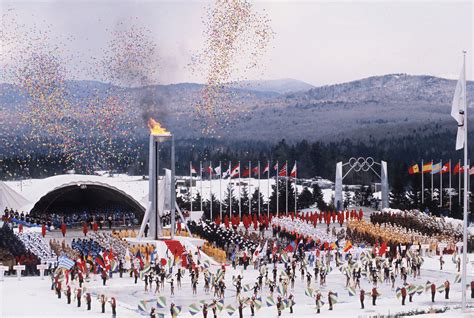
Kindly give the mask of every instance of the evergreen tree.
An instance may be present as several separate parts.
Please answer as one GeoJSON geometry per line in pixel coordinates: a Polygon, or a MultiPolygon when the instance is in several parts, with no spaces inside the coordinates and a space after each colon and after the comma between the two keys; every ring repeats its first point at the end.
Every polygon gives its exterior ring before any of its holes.
{"type": "Polygon", "coordinates": [[[347,186],[345,186],[344,189],[344,200],[343,205],[345,210],[346,209],[351,205],[353,204],[353,201],[349,190],[347,186]]]}
{"type": "Polygon", "coordinates": [[[314,183],[312,187],[312,193],[313,203],[316,203],[317,206],[320,211],[326,211],[328,210],[328,206],[324,200],[324,197],[321,189],[318,183],[314,183]]]}
{"type": "Polygon", "coordinates": [[[258,203],[260,200],[260,210],[262,214],[265,209],[266,209],[266,204],[264,204],[264,198],[261,192],[260,195],[258,190],[255,190],[251,198],[252,210],[252,214],[257,213],[258,213],[258,203]]]}
{"type": "Polygon", "coordinates": [[[223,209],[223,215],[231,215],[235,213],[238,213],[238,202],[234,194],[234,189],[233,184],[229,183],[226,190],[223,202],[222,201],[223,209]],[[230,209],[230,202],[232,202],[232,212],[230,209]]]}
{"type": "Polygon", "coordinates": [[[300,194],[298,196],[298,207],[299,209],[303,209],[311,207],[315,202],[314,201],[313,195],[309,189],[307,188],[309,187],[304,187],[300,194]]]}
{"type": "Polygon", "coordinates": [[[409,202],[407,196],[407,192],[404,185],[402,177],[399,175],[394,177],[394,182],[389,196],[390,198],[390,206],[397,209],[407,209],[409,206],[409,202]]]}

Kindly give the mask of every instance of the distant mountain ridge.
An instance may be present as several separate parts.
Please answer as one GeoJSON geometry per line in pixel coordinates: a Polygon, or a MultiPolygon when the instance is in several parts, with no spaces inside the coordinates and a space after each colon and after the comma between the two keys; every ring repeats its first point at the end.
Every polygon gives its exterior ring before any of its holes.
{"type": "MultiPolygon", "coordinates": [[[[456,126],[449,114],[456,81],[425,75],[390,74],[381,76],[375,76],[345,83],[316,87],[300,81],[288,79],[269,81],[253,81],[240,83],[228,88],[233,99],[228,103],[235,107],[239,114],[225,128],[217,129],[215,135],[222,139],[241,140],[275,141],[284,138],[290,141],[294,141],[303,139],[329,141],[342,138],[360,139],[403,136],[414,132],[445,129],[455,131],[456,126]]],[[[118,94],[127,94],[129,99],[129,108],[126,115],[136,127],[137,133],[146,134],[145,116],[155,116],[174,132],[178,138],[197,138],[204,137],[201,132],[204,123],[196,117],[195,106],[202,98],[202,84],[184,83],[120,89],[109,84],[91,81],[68,81],[67,86],[71,93],[71,98],[77,99],[95,94],[104,95],[106,90],[117,90],[118,94]],[[149,103],[154,105],[150,110],[149,103]]],[[[9,118],[14,120],[17,110],[25,101],[16,87],[9,84],[0,84],[0,115],[5,114],[5,126],[9,125],[9,118]]],[[[471,106],[474,99],[474,82],[470,81],[467,85],[468,102],[471,106]]]]}

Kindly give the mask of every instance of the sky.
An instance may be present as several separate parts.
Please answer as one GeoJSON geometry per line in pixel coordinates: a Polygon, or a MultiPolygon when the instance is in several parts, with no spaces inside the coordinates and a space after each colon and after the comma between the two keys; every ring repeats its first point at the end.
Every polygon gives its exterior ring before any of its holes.
{"type": "MultiPolygon", "coordinates": [[[[317,86],[345,82],[371,76],[393,73],[424,74],[457,79],[462,63],[462,50],[467,50],[467,78],[472,80],[473,68],[473,28],[474,4],[470,1],[460,2],[446,1],[398,2],[378,1],[367,2],[359,1],[346,2],[334,1],[289,1],[276,1],[252,2],[254,10],[270,18],[274,36],[267,50],[260,58],[261,63],[258,70],[248,75],[248,79],[267,79],[292,78],[301,80],[317,86]]],[[[104,45],[110,38],[110,32],[120,23],[140,25],[151,31],[150,37],[156,42],[160,57],[159,71],[155,82],[164,84],[183,82],[205,82],[205,73],[192,72],[189,67],[193,55],[202,50],[205,42],[204,32],[206,12],[213,2],[193,1],[142,1],[120,0],[113,1],[45,0],[0,0],[1,18],[13,14],[23,25],[41,28],[49,24],[52,33],[51,41],[61,40],[64,52],[73,52],[74,57],[65,61],[76,79],[94,79],[90,72],[84,71],[93,59],[102,55],[104,45]]]]}

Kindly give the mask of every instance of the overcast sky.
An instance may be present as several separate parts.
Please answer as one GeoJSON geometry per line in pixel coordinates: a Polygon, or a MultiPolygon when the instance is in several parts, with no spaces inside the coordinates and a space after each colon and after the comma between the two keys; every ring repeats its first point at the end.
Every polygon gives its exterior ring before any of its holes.
{"type": "MultiPolygon", "coordinates": [[[[295,78],[317,85],[338,83],[376,75],[391,73],[426,74],[454,78],[458,76],[461,66],[461,50],[468,50],[468,78],[472,80],[473,18],[473,5],[471,1],[459,2],[389,2],[385,1],[369,2],[300,1],[299,0],[255,2],[255,9],[260,12],[264,10],[271,20],[275,36],[267,53],[262,58],[264,71],[253,75],[255,79],[295,78]]],[[[4,14],[14,13],[23,24],[40,26],[51,23],[54,37],[74,39],[65,41],[67,51],[75,52],[79,58],[68,61],[78,78],[88,78],[81,71],[82,66],[88,62],[87,56],[98,56],[109,38],[109,30],[114,28],[118,22],[138,24],[152,30],[152,35],[160,50],[161,62],[159,82],[164,83],[191,82],[204,82],[204,76],[192,73],[187,67],[193,54],[203,47],[203,21],[209,2],[187,1],[107,1],[103,0],[89,1],[70,0],[54,1],[36,1],[0,0],[0,8],[4,14]]]]}

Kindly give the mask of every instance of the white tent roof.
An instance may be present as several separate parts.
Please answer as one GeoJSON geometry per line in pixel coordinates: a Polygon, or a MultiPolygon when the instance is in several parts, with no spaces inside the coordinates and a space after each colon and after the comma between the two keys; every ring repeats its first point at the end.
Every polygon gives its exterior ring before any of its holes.
{"type": "Polygon", "coordinates": [[[31,202],[11,188],[4,182],[0,181],[0,206],[3,210],[4,207],[12,208],[15,210],[21,210],[22,207],[29,204],[31,202]]]}

